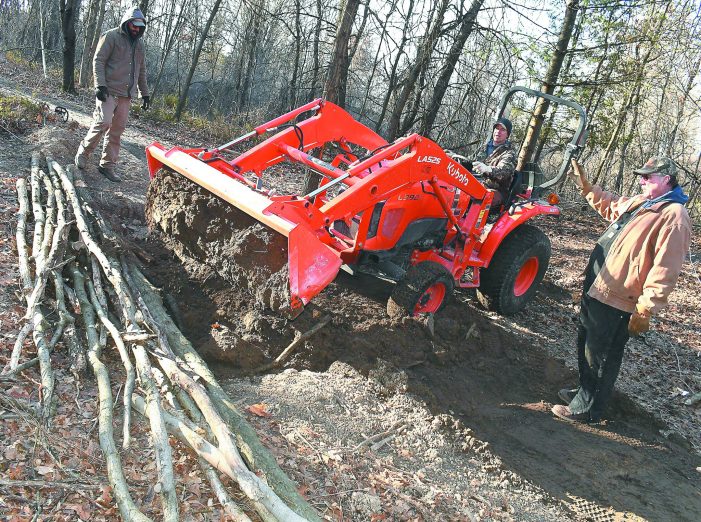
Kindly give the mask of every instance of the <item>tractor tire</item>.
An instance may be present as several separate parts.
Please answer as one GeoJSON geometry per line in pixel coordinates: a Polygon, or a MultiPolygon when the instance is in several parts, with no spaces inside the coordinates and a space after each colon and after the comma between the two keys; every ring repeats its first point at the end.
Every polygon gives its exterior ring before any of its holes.
{"type": "Polygon", "coordinates": [[[480,303],[487,308],[505,316],[513,315],[523,309],[533,297],[547,270],[551,253],[551,243],[547,236],[538,228],[532,225],[523,224],[507,236],[496,252],[489,267],[481,271],[480,285],[477,289],[477,296],[480,303]]]}
{"type": "Polygon", "coordinates": [[[397,283],[387,303],[387,313],[392,318],[400,318],[408,315],[412,316],[422,313],[435,313],[441,310],[447,303],[452,294],[454,287],[454,280],[449,271],[439,264],[427,261],[410,267],[403,279],[397,283]]]}

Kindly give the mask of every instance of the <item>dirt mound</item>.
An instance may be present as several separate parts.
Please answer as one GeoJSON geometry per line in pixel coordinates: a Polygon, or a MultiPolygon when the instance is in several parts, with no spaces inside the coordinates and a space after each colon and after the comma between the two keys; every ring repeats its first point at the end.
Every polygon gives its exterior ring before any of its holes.
{"type": "Polygon", "coordinates": [[[332,323],[308,341],[298,356],[303,367],[321,369],[350,353],[355,357],[366,353],[368,362],[379,352],[404,364],[424,360],[447,353],[457,340],[464,339],[470,325],[462,321],[457,307],[436,319],[428,318],[392,320],[386,314],[386,303],[392,285],[369,276],[349,276],[343,273],[293,321],[286,320],[282,314],[289,301],[287,263],[287,240],[180,175],[164,170],[152,181],[147,194],[146,214],[149,227],[158,231],[165,246],[179,257],[179,267],[164,258],[155,275],[163,285],[176,291],[175,301],[188,303],[183,325],[206,357],[248,368],[279,354],[297,333],[309,330],[325,315],[331,315],[332,323]],[[202,335],[202,325],[212,325],[207,335],[202,335]],[[175,279],[189,279],[192,284],[178,284],[175,279]]]}
{"type": "Polygon", "coordinates": [[[287,239],[262,225],[252,218],[223,201],[182,176],[164,169],[150,183],[147,195],[146,216],[150,228],[161,230],[168,245],[180,256],[200,260],[213,269],[230,285],[247,288],[253,299],[245,304],[259,310],[267,308],[276,311],[283,311],[289,304],[287,257],[287,239]]]}

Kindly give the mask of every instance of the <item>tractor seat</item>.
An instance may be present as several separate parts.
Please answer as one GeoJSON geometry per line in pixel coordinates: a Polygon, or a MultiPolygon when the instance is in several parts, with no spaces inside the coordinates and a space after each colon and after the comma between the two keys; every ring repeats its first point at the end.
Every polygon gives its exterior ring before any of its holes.
{"type": "MultiPolygon", "coordinates": [[[[495,222],[502,213],[511,206],[512,202],[516,199],[517,194],[521,193],[522,185],[522,173],[519,171],[515,171],[513,176],[507,193],[499,191],[499,195],[502,197],[501,202],[496,205],[493,205],[490,209],[487,221],[489,223],[495,222]]],[[[495,189],[494,192],[498,192],[495,189]]]]}

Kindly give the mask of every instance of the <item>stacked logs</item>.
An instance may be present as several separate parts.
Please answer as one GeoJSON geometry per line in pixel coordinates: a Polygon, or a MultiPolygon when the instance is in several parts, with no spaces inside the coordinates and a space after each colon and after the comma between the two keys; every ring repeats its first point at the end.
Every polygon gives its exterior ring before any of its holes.
{"type": "Polygon", "coordinates": [[[120,246],[119,240],[91,203],[90,195],[74,167],[64,168],[48,156],[43,169],[39,152],[32,155],[30,179],[20,178],[16,182],[19,206],[16,237],[22,293],[28,308],[3,377],[11,376],[38,363],[41,375],[40,414],[47,421],[55,411],[54,382],[50,354],[60,339],[67,346],[76,376],[89,365],[97,381],[99,401],[98,437],[106,462],[108,478],[123,520],[148,521],[130,495],[113,430],[114,403],[109,372],[103,361],[105,350],[115,349],[125,369],[122,439],[122,448],[129,447],[133,408],[149,422],[165,521],[180,519],[169,436],[174,436],[194,452],[220,503],[233,520],[251,520],[219,480],[219,472],[231,478],[250,501],[258,516],[265,521],[320,520],[314,509],[299,495],[293,482],[280,470],[273,456],[262,445],[251,426],[244,420],[206,365],[168,316],[158,293],[120,246]],[[23,345],[31,334],[38,357],[21,363],[23,345]],[[31,213],[33,232],[30,248],[26,234],[31,213]],[[48,310],[55,310],[56,321],[48,321],[48,310]]]}

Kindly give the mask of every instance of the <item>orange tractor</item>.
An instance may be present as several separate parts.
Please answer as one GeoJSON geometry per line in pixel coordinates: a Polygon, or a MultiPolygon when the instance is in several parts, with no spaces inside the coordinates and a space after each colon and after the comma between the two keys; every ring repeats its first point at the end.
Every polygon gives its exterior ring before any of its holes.
{"type": "Polygon", "coordinates": [[[460,161],[461,157],[448,153],[429,139],[413,133],[390,143],[332,103],[318,99],[272,120],[218,148],[169,149],[153,142],[146,150],[151,177],[164,166],[184,176],[283,236],[288,237],[289,311],[295,317],[309,301],[334,280],[342,266],[351,271],[363,271],[396,282],[387,306],[389,315],[435,313],[443,307],[455,288],[476,288],[481,300],[505,316],[519,311],[530,301],[548,266],[551,246],[546,234],[529,222],[534,216],[560,214],[555,198],[541,199],[547,187],[557,182],[584,145],[586,117],[582,108],[575,103],[517,86],[503,98],[498,117],[504,113],[509,99],[518,91],[576,109],[579,116],[577,132],[565,149],[558,176],[540,186],[521,182],[527,172],[516,172],[508,199],[497,209],[491,207],[493,195],[460,161]],[[278,194],[279,188],[266,187],[269,169],[275,166],[276,178],[312,173],[318,182],[300,194],[278,194]],[[230,158],[232,147],[268,133],[275,133],[242,153],[230,158]]]}

